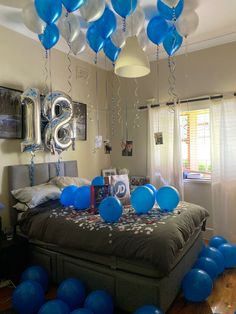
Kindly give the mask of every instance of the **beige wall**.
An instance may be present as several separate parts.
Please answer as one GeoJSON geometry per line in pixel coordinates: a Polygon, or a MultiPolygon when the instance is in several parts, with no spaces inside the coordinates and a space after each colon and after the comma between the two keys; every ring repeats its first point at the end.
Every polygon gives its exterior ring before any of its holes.
{"type": "MultiPolygon", "coordinates": [[[[37,87],[42,91],[44,79],[44,52],[39,43],[4,28],[0,26],[0,38],[1,42],[0,49],[0,86],[12,87],[23,90],[28,87],[37,87]]],[[[80,176],[91,178],[100,174],[101,169],[110,166],[110,159],[109,155],[105,155],[103,149],[93,154],[94,138],[96,134],[96,125],[93,111],[90,116],[94,120],[88,122],[88,140],[84,142],[80,141],[76,141],[76,151],[70,149],[62,154],[63,160],[77,160],[79,169],[80,176]]],[[[72,57],[73,82],[72,99],[86,103],[96,104],[95,81],[95,68],[72,57]],[[89,81],[82,79],[76,77],[76,69],[79,67],[90,73],[89,81]]],[[[30,154],[20,152],[20,140],[8,140],[0,139],[0,201],[7,205],[8,200],[8,184],[6,166],[10,165],[30,163],[30,154]]],[[[53,49],[52,52],[52,80],[53,90],[58,90],[67,92],[68,88],[67,81],[68,76],[67,67],[67,59],[65,54],[53,49]]],[[[97,99],[99,103],[101,124],[101,132],[104,137],[109,137],[109,132],[108,115],[106,109],[106,95],[105,88],[106,72],[98,69],[99,91],[97,99]]],[[[38,162],[57,161],[56,157],[46,152],[42,153],[37,153],[35,161],[38,162]]],[[[9,224],[7,206],[3,216],[5,225],[9,224]]]]}
{"type": "MultiPolygon", "coordinates": [[[[236,75],[234,69],[236,69],[236,43],[228,44],[188,54],[188,56],[183,55],[176,57],[176,86],[180,98],[195,97],[205,95],[235,91],[236,87],[236,75]]],[[[129,139],[134,141],[134,153],[133,157],[121,157],[120,141],[123,137],[122,133],[123,125],[116,122],[115,129],[115,135],[113,138],[113,150],[111,158],[113,166],[129,168],[132,174],[145,175],[147,167],[147,112],[145,111],[140,113],[140,121],[141,127],[134,130],[132,126],[136,112],[132,109],[134,103],[138,100],[135,96],[135,81],[132,79],[120,79],[120,82],[114,79],[114,94],[120,101],[123,108],[128,104],[128,113],[129,139]],[[117,88],[121,87],[119,98],[117,94],[117,88]]],[[[156,98],[157,94],[158,82],[160,90],[160,102],[169,101],[168,90],[168,67],[167,60],[160,60],[160,76],[157,84],[156,73],[156,63],[152,61],[151,68],[151,74],[143,78],[137,79],[138,85],[137,93],[140,105],[146,104],[146,100],[152,98],[156,98]]],[[[212,214],[211,195],[211,186],[199,183],[185,183],[185,196],[186,200],[206,207],[212,214]]],[[[208,223],[210,229],[212,227],[212,216],[208,223]]],[[[113,77],[110,72],[110,79],[113,77]]]]}

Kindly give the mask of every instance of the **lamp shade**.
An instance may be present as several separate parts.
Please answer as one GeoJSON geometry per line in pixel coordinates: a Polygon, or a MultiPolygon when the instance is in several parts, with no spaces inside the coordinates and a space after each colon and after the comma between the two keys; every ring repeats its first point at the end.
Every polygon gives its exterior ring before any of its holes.
{"type": "Polygon", "coordinates": [[[131,78],[136,78],[148,75],[150,72],[150,64],[147,56],[140,46],[140,45],[136,36],[132,36],[127,38],[126,43],[124,47],[120,53],[115,65],[115,74],[122,77],[131,78]]]}

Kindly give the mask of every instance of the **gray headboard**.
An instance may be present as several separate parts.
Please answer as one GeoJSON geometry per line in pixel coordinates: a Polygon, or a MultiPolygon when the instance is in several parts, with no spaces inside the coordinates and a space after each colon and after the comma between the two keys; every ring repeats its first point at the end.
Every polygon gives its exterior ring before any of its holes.
{"type": "MultiPolygon", "coordinates": [[[[30,165],[18,165],[14,166],[8,166],[9,195],[10,217],[11,226],[15,226],[17,222],[17,214],[16,210],[12,206],[17,202],[11,195],[10,191],[21,188],[26,187],[31,185],[30,174],[30,165]]],[[[50,163],[43,163],[35,164],[34,169],[34,184],[36,185],[46,183],[52,178],[56,176],[58,172],[57,170],[58,164],[57,162],[52,162],[50,163]]],[[[60,165],[60,176],[65,176],[74,177],[78,176],[77,161],[68,161],[62,162],[61,160],[60,165]]]]}

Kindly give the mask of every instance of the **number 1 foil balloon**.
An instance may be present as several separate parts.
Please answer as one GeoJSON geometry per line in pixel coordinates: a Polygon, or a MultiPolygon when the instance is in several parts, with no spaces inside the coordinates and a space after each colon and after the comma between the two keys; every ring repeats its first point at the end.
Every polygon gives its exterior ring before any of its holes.
{"type": "Polygon", "coordinates": [[[72,144],[73,132],[71,127],[69,124],[73,116],[73,104],[71,98],[63,92],[56,91],[48,94],[45,98],[43,102],[43,116],[48,120],[48,124],[46,125],[45,132],[45,144],[48,149],[54,154],[56,152],[60,153],[69,148],[72,144]],[[56,107],[59,107],[59,114],[56,113],[56,107]]]}
{"type": "Polygon", "coordinates": [[[41,138],[41,113],[40,94],[38,89],[34,88],[29,88],[24,91],[21,97],[23,107],[24,131],[24,138],[21,144],[21,152],[34,152],[39,151],[44,149],[41,138]]]}

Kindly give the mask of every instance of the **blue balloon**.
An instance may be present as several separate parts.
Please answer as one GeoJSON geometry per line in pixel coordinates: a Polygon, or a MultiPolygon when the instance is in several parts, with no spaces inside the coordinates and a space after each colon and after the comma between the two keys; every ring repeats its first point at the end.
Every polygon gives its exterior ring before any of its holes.
{"type": "Polygon", "coordinates": [[[48,282],[49,282],[47,270],[40,266],[31,266],[24,271],[21,277],[21,282],[30,280],[38,282],[42,287],[45,292],[47,291],[48,287],[48,282]]]}
{"type": "Polygon", "coordinates": [[[151,190],[147,187],[143,186],[139,186],[132,192],[131,197],[131,204],[132,206],[135,210],[137,214],[147,214],[153,207],[155,203],[155,196],[152,190],[151,190]]]}
{"type": "Polygon", "coordinates": [[[87,0],[62,0],[62,2],[67,11],[70,12],[76,11],[78,9],[87,2],[85,1],[87,0]]]}
{"type": "Polygon", "coordinates": [[[108,38],[105,42],[104,48],[104,52],[107,57],[114,63],[117,59],[121,50],[121,49],[115,46],[110,38],[108,38]]]}
{"type": "Polygon", "coordinates": [[[58,27],[54,24],[49,24],[51,25],[47,25],[45,29],[43,34],[39,34],[38,37],[44,48],[47,50],[51,49],[52,47],[56,45],[59,39],[60,35],[58,27]]]}
{"type": "Polygon", "coordinates": [[[71,311],[82,306],[84,302],[86,295],[86,289],[84,283],[77,279],[73,278],[69,278],[69,279],[64,280],[59,286],[57,290],[57,298],[61,300],[66,303],[69,307],[71,311]]]}
{"type": "Polygon", "coordinates": [[[200,257],[208,257],[212,259],[216,263],[218,272],[218,275],[222,273],[223,272],[225,267],[224,266],[224,257],[221,252],[217,249],[213,247],[205,247],[207,248],[203,248],[203,250],[201,252],[200,257]]]}
{"type": "Polygon", "coordinates": [[[175,8],[171,8],[160,0],[158,0],[157,3],[157,8],[160,15],[166,20],[176,20],[179,18],[183,11],[184,5],[184,0],[180,0],[178,4],[175,8]]]}
{"type": "Polygon", "coordinates": [[[128,1],[126,0],[111,0],[112,5],[117,14],[124,18],[125,18],[130,15],[134,12],[137,6],[137,0],[128,1]]]}
{"type": "Polygon", "coordinates": [[[103,48],[104,44],[104,40],[100,33],[99,32],[94,24],[90,24],[92,25],[88,28],[86,35],[87,41],[92,50],[96,53],[97,53],[103,48]]]}
{"type": "Polygon", "coordinates": [[[69,314],[94,314],[91,310],[83,308],[81,308],[76,310],[75,310],[69,314]]]}
{"type": "Polygon", "coordinates": [[[84,186],[80,187],[75,191],[73,195],[74,203],[74,207],[79,210],[84,210],[90,208],[90,186],[84,186]]]}
{"type": "Polygon", "coordinates": [[[213,282],[216,278],[218,274],[218,269],[216,264],[215,261],[210,258],[206,257],[200,257],[197,261],[193,267],[194,268],[200,269],[204,271],[211,277],[211,278],[213,282]]]}
{"type": "Polygon", "coordinates": [[[123,208],[121,203],[118,198],[111,196],[102,200],[102,201],[99,206],[99,213],[103,220],[108,223],[117,223],[122,215],[123,208]]]}
{"type": "Polygon", "coordinates": [[[155,44],[158,45],[162,44],[164,40],[168,34],[170,30],[170,29],[166,21],[160,16],[154,16],[149,22],[147,28],[147,35],[150,40],[155,44]]]}
{"type": "Polygon", "coordinates": [[[70,186],[65,187],[62,192],[60,198],[60,203],[64,206],[73,206],[74,204],[74,193],[77,191],[78,187],[74,185],[70,185],[70,186]]]}
{"type": "Polygon", "coordinates": [[[227,243],[227,240],[224,238],[220,236],[213,236],[210,240],[209,242],[209,246],[217,248],[222,244],[227,243]]]}
{"type": "Polygon", "coordinates": [[[35,0],[34,2],[37,13],[41,19],[47,23],[48,24],[50,24],[54,23],[58,20],[62,13],[62,4],[61,0],[35,0]]]}
{"type": "Polygon", "coordinates": [[[222,254],[224,258],[224,264],[225,268],[231,268],[236,267],[236,246],[228,243],[224,243],[219,246],[218,249],[222,254]]]}
{"type": "Polygon", "coordinates": [[[115,31],[116,27],[116,18],[114,13],[107,7],[106,7],[104,12],[102,16],[96,21],[93,24],[95,25],[98,32],[104,40],[105,39],[106,39],[115,31]]]}
{"type": "Polygon", "coordinates": [[[145,186],[152,190],[154,193],[155,195],[157,190],[156,187],[151,184],[145,184],[145,186]]]}
{"type": "Polygon", "coordinates": [[[44,302],[44,292],[42,286],[38,283],[34,281],[25,281],[23,282],[17,286],[13,293],[12,300],[12,304],[14,309],[20,314],[36,314],[44,302]]]}
{"type": "Polygon", "coordinates": [[[164,48],[167,53],[169,56],[173,56],[180,47],[181,47],[183,40],[182,35],[181,37],[175,28],[173,28],[173,29],[166,37],[163,43],[164,48]]]}
{"type": "Polygon", "coordinates": [[[156,200],[158,204],[161,209],[169,212],[173,211],[178,205],[180,200],[180,196],[178,190],[171,186],[164,186],[157,190],[156,195],[156,200]]]}
{"type": "Polygon", "coordinates": [[[135,314],[164,314],[160,309],[155,306],[151,305],[146,305],[141,307],[135,311],[135,314]]]}
{"type": "Polygon", "coordinates": [[[182,285],[184,297],[189,301],[194,302],[202,302],[206,300],[208,298],[212,291],[213,287],[213,283],[210,277],[205,271],[198,269],[192,269],[191,271],[187,273],[183,280],[182,285]]]}
{"type": "Polygon", "coordinates": [[[84,304],[84,308],[89,309],[95,314],[112,314],[114,309],[113,300],[111,295],[105,291],[99,290],[98,290],[90,293],[87,297],[84,304]]]}
{"type": "Polygon", "coordinates": [[[70,310],[67,304],[60,300],[53,300],[46,302],[40,309],[38,313],[39,314],[50,314],[54,313],[59,314],[70,314],[70,310]]]}
{"type": "Polygon", "coordinates": [[[104,177],[102,176],[98,176],[96,177],[92,180],[92,181],[91,185],[96,186],[103,186],[105,184],[104,177]]]}

